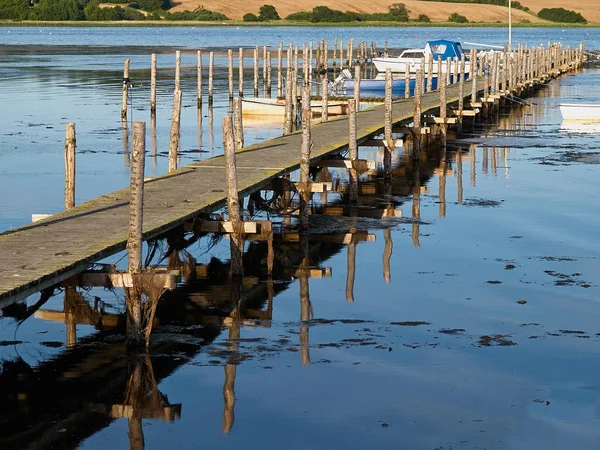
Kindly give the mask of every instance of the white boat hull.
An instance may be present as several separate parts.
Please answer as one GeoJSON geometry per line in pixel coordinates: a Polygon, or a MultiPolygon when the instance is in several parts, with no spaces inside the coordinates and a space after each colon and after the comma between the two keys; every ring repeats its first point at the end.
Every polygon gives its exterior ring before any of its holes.
{"type": "Polygon", "coordinates": [[[584,121],[594,122],[600,121],[600,104],[560,104],[559,106],[563,120],[584,121]]]}
{"type": "MultiPolygon", "coordinates": [[[[285,113],[285,102],[282,100],[267,98],[261,98],[251,97],[251,98],[242,98],[242,114],[245,115],[268,116],[278,116],[283,117],[285,113]]],[[[341,115],[348,114],[347,103],[343,102],[328,102],[328,115],[341,115]]],[[[317,115],[321,114],[322,108],[322,102],[314,99],[311,103],[311,109],[313,114],[317,115]]]]}
{"type": "MultiPolygon", "coordinates": [[[[421,70],[421,60],[408,59],[402,58],[389,58],[373,58],[373,62],[378,72],[385,72],[388,68],[395,73],[404,73],[408,72],[412,74],[415,74],[421,70]]],[[[437,75],[438,72],[438,62],[434,61],[432,64],[432,72],[437,75]]],[[[442,70],[447,73],[448,72],[447,61],[442,61],[442,70]]],[[[470,65],[469,61],[465,61],[465,73],[470,73],[470,65]]],[[[454,71],[455,60],[450,62],[450,72],[454,71]]],[[[428,73],[429,64],[426,58],[425,63],[425,73],[428,73]]]]}

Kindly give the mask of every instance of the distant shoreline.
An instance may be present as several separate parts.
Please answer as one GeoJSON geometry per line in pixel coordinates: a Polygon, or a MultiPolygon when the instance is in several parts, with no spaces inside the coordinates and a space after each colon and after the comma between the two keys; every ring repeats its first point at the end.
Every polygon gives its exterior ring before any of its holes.
{"type": "MultiPolygon", "coordinates": [[[[403,28],[425,27],[432,28],[452,27],[457,28],[501,28],[508,27],[508,22],[471,22],[462,24],[450,22],[369,22],[371,21],[340,23],[316,23],[301,21],[292,21],[248,22],[231,20],[227,21],[212,21],[208,22],[196,21],[173,21],[169,20],[153,21],[26,21],[0,20],[0,27],[16,27],[20,26],[43,27],[61,26],[66,27],[186,27],[217,27],[221,26],[232,27],[318,27],[333,28],[337,27],[352,28],[388,28],[392,27],[403,28]]],[[[575,24],[569,23],[531,23],[517,22],[512,24],[512,28],[600,28],[600,23],[575,24]]]]}

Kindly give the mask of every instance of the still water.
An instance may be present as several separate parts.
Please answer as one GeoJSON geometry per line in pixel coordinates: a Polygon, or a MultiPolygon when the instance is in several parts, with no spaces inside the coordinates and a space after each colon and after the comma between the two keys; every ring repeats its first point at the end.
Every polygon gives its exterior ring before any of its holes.
{"type": "MultiPolygon", "coordinates": [[[[266,243],[247,243],[241,327],[227,319],[231,287],[226,277],[229,241],[203,237],[168,259],[165,242],[158,242],[153,264],[187,267],[186,281],[166,298],[157,313],[160,320],[148,358],[128,362],[118,324],[124,301],[122,290],[86,289],[66,302],[62,291],[38,306],[39,294],[2,312],[0,323],[0,442],[2,448],[151,448],[353,448],[595,449],[600,445],[599,320],[600,244],[596,238],[600,191],[597,184],[600,156],[596,127],[563,124],[557,107],[560,102],[599,102],[600,71],[588,70],[550,82],[526,105],[501,115],[497,123],[470,129],[444,153],[433,147],[415,164],[407,146],[396,149],[391,197],[384,195],[380,176],[363,175],[360,204],[371,207],[390,204],[404,216],[385,219],[317,215],[322,209],[339,210],[346,200],[343,194],[316,195],[311,219],[310,278],[297,273],[302,253],[284,217],[262,211],[285,229],[274,240],[276,259],[272,281],[265,274],[266,243]],[[367,239],[349,244],[340,237],[352,229],[367,239]],[[193,260],[193,278],[185,263],[193,260]]],[[[26,223],[33,212],[55,212],[62,207],[64,122],[75,121],[78,134],[77,203],[127,185],[127,156],[119,114],[122,52],[97,52],[80,47],[68,55],[54,47],[15,53],[15,47],[0,47],[0,102],[0,150],[0,231],[26,223]]],[[[221,153],[220,119],[228,111],[222,71],[214,107],[196,114],[194,70],[184,72],[181,164],[221,153]]],[[[156,157],[148,156],[147,167],[151,174],[165,173],[173,72],[164,68],[159,83],[156,157]]],[[[147,89],[149,52],[141,51],[133,58],[133,120],[148,120],[147,89]]],[[[281,134],[280,125],[255,124],[246,128],[246,144],[281,134]]],[[[33,29],[6,28],[1,32],[26,33],[17,44],[65,44],[36,36],[33,29]]],[[[99,30],[59,29],[61,34],[75,33],[74,42],[102,43],[99,30]]],[[[317,175],[344,184],[347,176],[334,168],[317,175]]],[[[278,30],[259,30],[245,41],[268,45],[258,37],[278,30]]],[[[366,159],[382,159],[377,149],[360,150],[366,159]]],[[[172,67],[173,55],[159,55],[159,65],[172,67]]],[[[367,29],[352,30],[359,39],[373,40],[367,29]]],[[[124,268],[123,253],[105,260],[124,268]]],[[[180,40],[171,44],[158,37],[155,45],[182,45],[180,40]]],[[[289,33],[311,33],[311,29],[289,29],[289,33]]],[[[177,37],[192,29],[173,29],[177,37]]]]}

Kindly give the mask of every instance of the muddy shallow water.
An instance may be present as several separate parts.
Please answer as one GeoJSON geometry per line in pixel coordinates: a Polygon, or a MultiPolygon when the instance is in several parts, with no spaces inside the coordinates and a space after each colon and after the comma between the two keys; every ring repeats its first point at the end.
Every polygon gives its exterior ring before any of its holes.
{"type": "MultiPolygon", "coordinates": [[[[123,311],[124,293],[96,288],[80,290],[76,344],[63,316],[64,294],[60,292],[36,309],[40,294],[2,311],[0,326],[0,423],[2,448],[196,448],[200,446],[224,448],[362,448],[379,446],[407,449],[501,449],[598,448],[600,439],[599,328],[600,243],[596,237],[600,202],[597,130],[560,122],[559,102],[598,102],[599,71],[587,71],[551,82],[537,94],[531,107],[518,107],[489,126],[477,126],[452,143],[446,155],[434,147],[415,166],[406,148],[397,148],[391,196],[381,194],[379,178],[364,175],[360,205],[373,206],[385,202],[402,211],[402,217],[383,219],[311,216],[310,264],[326,276],[307,278],[298,275],[299,247],[296,241],[276,238],[274,279],[265,277],[265,243],[247,243],[245,295],[240,327],[223,320],[232,289],[226,275],[229,241],[203,237],[178,255],[183,262],[190,254],[200,266],[196,281],[187,280],[159,306],[160,321],[147,359],[127,360],[120,328],[108,324],[123,311]],[[324,236],[354,229],[375,236],[354,246],[324,236]],[[143,388],[133,389],[140,372],[143,388]],[[137,414],[122,406],[137,404],[137,414]]],[[[114,70],[62,80],[63,70],[0,67],[15,77],[0,87],[3,100],[15,89],[31,93],[2,113],[0,230],[25,223],[32,212],[57,211],[62,203],[62,143],[66,113],[55,114],[57,101],[68,96],[69,118],[78,124],[78,202],[116,189],[126,184],[127,172],[118,117],[121,93],[108,86],[120,77],[117,56],[114,70]]],[[[209,127],[205,116],[199,146],[193,94],[182,114],[182,163],[220,152],[218,126],[209,127]]],[[[165,80],[160,100],[156,169],[150,156],[147,167],[158,174],[167,169],[162,150],[168,140],[170,87],[165,80]]],[[[247,130],[247,143],[279,134],[279,128],[258,125],[247,130]]],[[[213,122],[217,124],[228,105],[220,100],[215,103],[213,122]]],[[[342,206],[345,196],[331,193],[325,206],[342,206]]],[[[124,254],[117,254],[104,262],[126,266],[124,254]]],[[[347,175],[332,168],[328,176],[343,183],[347,175]]],[[[377,149],[366,149],[365,158],[380,159],[377,149]]],[[[63,57],[46,56],[53,67],[63,57]]],[[[316,211],[326,199],[315,195],[316,211]]],[[[166,253],[163,242],[156,255],[166,253]]]]}

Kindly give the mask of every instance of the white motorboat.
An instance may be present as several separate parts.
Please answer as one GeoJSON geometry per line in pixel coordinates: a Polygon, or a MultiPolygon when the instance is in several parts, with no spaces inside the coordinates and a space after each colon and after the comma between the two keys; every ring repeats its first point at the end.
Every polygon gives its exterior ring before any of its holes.
{"type": "MultiPolygon", "coordinates": [[[[372,60],[376,68],[379,72],[384,72],[389,68],[392,72],[411,73],[416,73],[421,70],[421,61],[424,57],[425,73],[429,71],[429,55],[433,55],[432,72],[438,73],[438,58],[441,57],[442,63],[442,70],[445,72],[452,72],[453,66],[447,68],[447,59],[451,58],[451,64],[460,59],[465,54],[460,43],[446,40],[435,40],[433,41],[428,41],[424,49],[409,49],[405,50],[397,57],[375,57],[372,60]]],[[[465,73],[470,73],[470,61],[466,58],[465,65],[465,73]]]]}
{"type": "MultiPolygon", "coordinates": [[[[277,98],[272,98],[244,97],[242,100],[242,115],[249,115],[274,116],[279,116],[283,117],[285,112],[285,101],[277,98]]],[[[328,102],[328,115],[342,115],[348,113],[348,109],[347,102],[333,101],[328,102]]],[[[320,114],[322,110],[322,102],[318,100],[313,100],[310,102],[312,114],[320,114]]]]}
{"type": "Polygon", "coordinates": [[[600,102],[595,104],[560,104],[559,107],[563,120],[570,121],[581,121],[596,122],[600,121],[600,102]]]}

